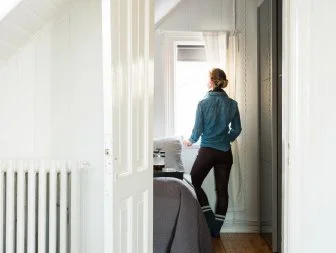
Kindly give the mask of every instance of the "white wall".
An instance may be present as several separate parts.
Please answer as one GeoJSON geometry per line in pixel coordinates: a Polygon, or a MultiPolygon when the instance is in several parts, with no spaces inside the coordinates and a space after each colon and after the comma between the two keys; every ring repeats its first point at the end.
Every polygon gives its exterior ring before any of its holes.
{"type": "Polygon", "coordinates": [[[181,1],[182,0],[155,0],[155,13],[154,20],[155,24],[161,23],[166,15],[178,5],[181,1]]]}
{"type": "Polygon", "coordinates": [[[284,5],[284,44],[283,101],[284,105],[283,130],[283,140],[284,154],[283,158],[284,172],[284,226],[284,252],[293,253],[335,252],[335,233],[336,221],[334,217],[336,212],[336,204],[335,199],[336,193],[335,180],[336,176],[335,163],[336,121],[335,112],[336,102],[335,98],[336,90],[335,81],[336,35],[332,32],[336,19],[334,13],[336,2],[331,0],[308,0],[304,1],[294,0],[285,0],[284,5]]]}
{"type": "MultiPolygon", "coordinates": [[[[34,59],[35,49],[34,44],[30,43],[18,54],[13,57],[0,73],[0,116],[1,120],[0,129],[0,153],[2,158],[9,158],[20,157],[27,158],[34,157],[36,153],[35,150],[41,150],[39,156],[50,156],[50,137],[48,133],[45,133],[46,138],[43,139],[44,144],[40,142],[42,133],[35,132],[35,125],[46,125],[47,130],[50,125],[47,119],[49,112],[48,107],[35,109],[35,104],[41,99],[41,93],[35,94],[34,69],[34,59]],[[46,122],[42,122],[41,118],[46,118],[46,122]],[[44,150],[40,145],[46,147],[44,150]]],[[[49,93],[45,99],[50,99],[49,93]]]]}
{"type": "Polygon", "coordinates": [[[17,53],[13,56],[0,72],[0,158],[68,158],[76,160],[87,160],[93,169],[89,171],[89,181],[86,189],[87,193],[87,236],[84,240],[86,252],[103,252],[103,207],[103,146],[103,94],[102,71],[101,4],[94,0],[82,0],[62,11],[56,16],[54,20],[47,24],[17,53]]]}
{"type": "MultiPolygon", "coordinates": [[[[239,232],[250,232],[259,230],[259,183],[258,120],[257,55],[257,0],[252,1],[236,0],[236,12],[237,28],[239,35],[239,50],[237,56],[237,94],[241,94],[236,98],[240,108],[243,131],[241,135],[238,139],[238,143],[242,173],[242,186],[244,193],[244,204],[243,211],[235,212],[229,212],[227,216],[227,224],[223,227],[224,231],[239,232]]],[[[165,93],[163,86],[164,85],[165,63],[163,59],[164,52],[164,39],[163,31],[187,31],[224,30],[231,31],[234,29],[233,24],[233,1],[222,0],[212,1],[189,1],[185,0],[175,11],[156,31],[155,72],[155,97],[154,120],[154,136],[161,136],[165,135],[166,114],[164,97],[165,93]]],[[[186,170],[189,171],[197,154],[197,149],[187,149],[183,151],[183,160],[186,165],[186,170]]],[[[215,199],[212,175],[210,173],[204,184],[209,197],[209,201],[214,203],[215,199]]]]}
{"type": "Polygon", "coordinates": [[[231,31],[233,24],[233,0],[210,0],[206,1],[198,0],[183,0],[178,6],[169,16],[157,29],[163,30],[180,31],[189,31],[212,30],[218,30],[231,31]]]}
{"type": "Polygon", "coordinates": [[[241,153],[241,165],[243,168],[243,178],[246,195],[245,196],[245,204],[244,219],[250,224],[258,227],[259,219],[259,147],[258,104],[258,90],[257,50],[257,5],[256,1],[251,1],[237,0],[237,24],[239,47],[237,58],[236,80],[239,97],[238,95],[237,99],[239,106],[243,130],[241,135],[238,140],[240,155],[241,153]]]}

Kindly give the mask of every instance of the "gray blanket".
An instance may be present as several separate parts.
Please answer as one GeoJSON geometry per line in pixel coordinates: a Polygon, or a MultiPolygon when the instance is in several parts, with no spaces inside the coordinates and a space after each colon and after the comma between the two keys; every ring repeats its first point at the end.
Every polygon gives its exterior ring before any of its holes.
{"type": "Polygon", "coordinates": [[[193,188],[187,182],[174,178],[154,178],[154,253],[212,253],[212,244],[211,239],[205,219],[198,202],[193,188]]]}

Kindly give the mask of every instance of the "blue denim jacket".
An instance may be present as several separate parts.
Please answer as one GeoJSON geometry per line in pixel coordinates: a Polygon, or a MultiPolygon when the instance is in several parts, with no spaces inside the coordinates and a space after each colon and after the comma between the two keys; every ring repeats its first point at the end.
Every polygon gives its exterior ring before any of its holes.
{"type": "Polygon", "coordinates": [[[225,92],[216,92],[210,91],[206,97],[198,103],[195,122],[191,137],[189,142],[196,143],[201,136],[201,147],[208,147],[224,151],[228,151],[231,147],[231,143],[238,137],[242,130],[239,111],[237,102],[229,97],[225,92]]]}

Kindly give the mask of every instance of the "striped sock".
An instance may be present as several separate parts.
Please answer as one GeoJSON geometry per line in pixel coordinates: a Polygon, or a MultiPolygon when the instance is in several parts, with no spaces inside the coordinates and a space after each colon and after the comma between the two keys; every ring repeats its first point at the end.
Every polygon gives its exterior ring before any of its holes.
{"type": "Polygon", "coordinates": [[[211,228],[211,233],[215,235],[219,235],[220,233],[221,228],[225,220],[225,215],[216,214],[215,216],[215,220],[212,227],[211,228]]]}
{"type": "Polygon", "coordinates": [[[215,220],[215,216],[210,206],[209,205],[201,207],[202,210],[205,216],[208,226],[209,229],[211,229],[211,227],[212,227],[215,220]]]}

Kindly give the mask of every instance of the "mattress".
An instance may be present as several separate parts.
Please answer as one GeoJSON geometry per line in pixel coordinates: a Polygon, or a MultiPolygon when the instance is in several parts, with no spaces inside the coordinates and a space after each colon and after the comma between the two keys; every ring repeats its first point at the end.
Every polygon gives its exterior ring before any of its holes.
{"type": "Polygon", "coordinates": [[[154,232],[153,241],[154,253],[212,253],[212,244],[206,221],[196,197],[193,187],[186,180],[182,180],[170,177],[161,177],[159,178],[154,178],[154,232]]]}

